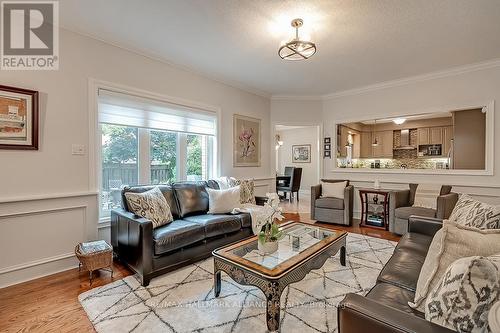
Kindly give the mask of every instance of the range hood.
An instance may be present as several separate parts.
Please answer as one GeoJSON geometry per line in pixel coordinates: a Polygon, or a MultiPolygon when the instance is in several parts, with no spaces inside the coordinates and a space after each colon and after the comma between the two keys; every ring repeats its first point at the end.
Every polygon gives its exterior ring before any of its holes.
{"type": "Polygon", "coordinates": [[[400,131],[401,136],[400,145],[401,146],[395,147],[393,148],[395,149],[415,149],[417,148],[411,145],[410,144],[410,134],[409,129],[405,129],[400,131]]]}

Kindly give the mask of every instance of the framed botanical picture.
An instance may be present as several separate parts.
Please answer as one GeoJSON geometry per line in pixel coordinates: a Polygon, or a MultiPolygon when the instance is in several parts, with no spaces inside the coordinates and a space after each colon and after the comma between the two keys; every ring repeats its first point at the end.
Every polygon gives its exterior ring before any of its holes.
{"type": "Polygon", "coordinates": [[[295,163],[311,163],[311,146],[310,144],[307,144],[303,145],[293,145],[292,148],[292,162],[295,163]]]}
{"type": "Polygon", "coordinates": [[[33,150],[38,150],[38,92],[36,91],[0,85],[0,149],[33,150]]]}
{"type": "Polygon", "coordinates": [[[259,119],[249,117],[235,114],[233,117],[233,166],[238,167],[257,167],[261,165],[261,120],[259,119]]]}
{"type": "Polygon", "coordinates": [[[329,144],[325,144],[324,146],[324,150],[327,151],[331,150],[331,145],[329,144]]]}
{"type": "Polygon", "coordinates": [[[331,142],[331,138],[329,137],[325,137],[324,140],[324,144],[330,144],[331,142]]]}
{"type": "Polygon", "coordinates": [[[327,158],[331,158],[331,151],[327,150],[329,151],[324,151],[324,157],[327,158]]]}

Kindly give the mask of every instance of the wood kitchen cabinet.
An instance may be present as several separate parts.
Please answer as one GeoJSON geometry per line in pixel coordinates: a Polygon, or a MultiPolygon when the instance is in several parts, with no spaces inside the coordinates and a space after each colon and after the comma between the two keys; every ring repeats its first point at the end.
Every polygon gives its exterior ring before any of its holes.
{"type": "Polygon", "coordinates": [[[418,145],[424,145],[429,144],[430,140],[430,132],[428,127],[424,127],[422,128],[418,128],[417,131],[418,141],[418,145]]]}
{"type": "Polygon", "coordinates": [[[360,150],[360,158],[371,158],[372,156],[372,133],[370,132],[361,132],[360,135],[361,139],[360,150]]]}
{"type": "Polygon", "coordinates": [[[429,130],[429,137],[430,135],[429,142],[431,144],[443,144],[443,134],[444,128],[442,127],[431,127],[429,130]]]}
{"type": "Polygon", "coordinates": [[[348,130],[346,126],[340,125],[340,139],[338,143],[337,144],[339,148],[340,153],[340,157],[345,157],[347,156],[347,152],[346,145],[348,137],[348,130]]]}
{"type": "Polygon", "coordinates": [[[385,131],[381,131],[373,132],[378,141],[378,145],[372,148],[372,157],[377,158],[393,158],[393,130],[387,130],[385,131]]]}

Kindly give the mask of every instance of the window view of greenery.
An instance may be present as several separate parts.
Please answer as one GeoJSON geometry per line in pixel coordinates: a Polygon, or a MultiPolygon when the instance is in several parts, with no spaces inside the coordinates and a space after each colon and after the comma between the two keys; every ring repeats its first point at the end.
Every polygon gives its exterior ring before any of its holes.
{"type": "Polygon", "coordinates": [[[191,135],[187,135],[187,167],[186,172],[187,176],[187,180],[199,180],[203,179],[203,173],[202,148],[202,144],[203,138],[199,135],[193,135],[189,134],[191,135]]]}
{"type": "Polygon", "coordinates": [[[121,188],[125,185],[132,185],[137,184],[138,178],[138,128],[103,124],[102,125],[102,163],[101,216],[109,216],[110,210],[120,206],[121,188]]]}
{"type": "Polygon", "coordinates": [[[151,184],[163,184],[170,183],[176,180],[176,165],[177,143],[177,133],[151,130],[150,135],[151,144],[150,145],[151,168],[150,172],[151,176],[151,184]]]}

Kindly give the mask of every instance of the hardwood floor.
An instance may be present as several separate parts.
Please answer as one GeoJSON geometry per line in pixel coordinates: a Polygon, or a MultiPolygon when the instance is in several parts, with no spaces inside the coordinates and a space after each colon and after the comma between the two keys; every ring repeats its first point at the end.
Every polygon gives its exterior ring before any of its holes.
{"type": "MultiPolygon", "coordinates": [[[[75,268],[67,271],[9,287],[0,290],[0,332],[95,332],[78,300],[78,294],[90,289],[87,272],[80,272],[75,268]]],[[[386,231],[359,227],[359,221],[355,221],[353,227],[347,227],[321,223],[317,224],[332,229],[341,229],[346,231],[396,241],[400,240],[398,236],[386,231]]],[[[110,273],[103,271],[94,273],[94,281],[92,287],[101,286],[120,279],[132,274],[128,269],[119,263],[114,262],[114,277],[110,278],[110,273]]],[[[285,213],[286,220],[299,220],[304,222],[313,223],[308,213],[285,213]]]]}

